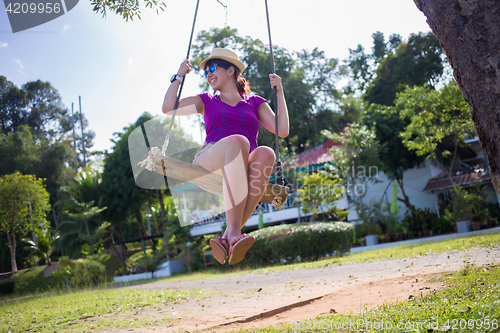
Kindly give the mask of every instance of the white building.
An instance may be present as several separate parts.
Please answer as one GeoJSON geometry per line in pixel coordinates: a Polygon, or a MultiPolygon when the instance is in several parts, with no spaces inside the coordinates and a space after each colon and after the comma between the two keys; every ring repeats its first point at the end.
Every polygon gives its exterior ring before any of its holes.
{"type": "MultiPolygon", "coordinates": [[[[433,160],[427,160],[417,167],[406,171],[403,178],[405,192],[413,206],[422,209],[429,208],[430,210],[439,214],[439,205],[442,200],[449,197],[449,190],[453,185],[444,171],[433,160]]],[[[469,147],[459,149],[455,164],[455,172],[453,181],[460,185],[466,186],[478,179],[485,183],[489,194],[489,201],[498,205],[500,197],[493,188],[485,160],[485,156],[477,139],[468,140],[469,147]]],[[[300,218],[301,222],[310,220],[310,214],[304,214],[295,204],[294,200],[295,192],[292,185],[292,191],[284,208],[276,211],[271,205],[261,204],[246,225],[247,230],[257,229],[259,220],[258,209],[263,209],[263,221],[266,226],[276,224],[297,222],[300,218]]],[[[319,146],[298,155],[295,170],[302,170],[310,172],[324,167],[334,162],[328,151],[334,144],[331,140],[327,140],[319,146]]],[[[393,186],[393,179],[388,179],[385,174],[374,168],[366,171],[378,182],[368,184],[363,201],[368,202],[385,198],[389,201],[392,196],[393,186]]],[[[193,225],[190,232],[194,236],[217,233],[221,232],[225,223],[224,214],[193,225]]],[[[344,194],[344,198],[337,202],[336,207],[349,210],[348,221],[356,224],[360,222],[353,205],[344,194]]],[[[404,204],[398,201],[401,217],[407,209],[404,204]]],[[[401,191],[398,186],[398,197],[402,198],[401,191]]],[[[271,176],[271,181],[275,178],[271,176]]]]}

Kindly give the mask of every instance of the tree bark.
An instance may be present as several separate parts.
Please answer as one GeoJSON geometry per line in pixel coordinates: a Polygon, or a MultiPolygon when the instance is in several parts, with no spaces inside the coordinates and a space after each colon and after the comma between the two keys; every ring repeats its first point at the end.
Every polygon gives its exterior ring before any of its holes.
{"type": "Polygon", "coordinates": [[[460,0],[456,1],[444,0],[414,0],[414,2],[427,18],[427,22],[439,41],[446,53],[456,80],[464,98],[468,102],[472,119],[481,144],[488,157],[489,170],[495,190],[500,194],[500,48],[500,2],[496,0],[460,0]]]}
{"type": "Polygon", "coordinates": [[[397,179],[398,184],[401,190],[403,197],[403,199],[399,198],[396,199],[404,203],[407,209],[411,210],[409,211],[414,211],[415,209],[415,208],[410,202],[409,198],[405,192],[403,183],[403,179],[397,179]]]}
{"type": "Polygon", "coordinates": [[[14,228],[15,224],[13,221],[11,224],[12,231],[11,234],[7,231],[5,231],[6,233],[9,248],[11,257],[11,272],[14,273],[18,272],[15,254],[16,252],[16,245],[17,247],[15,236],[15,232],[13,228],[14,228]]]}
{"type": "Polygon", "coordinates": [[[124,249],[124,250],[128,250],[128,248],[125,242],[125,239],[122,232],[120,223],[117,223],[114,227],[115,232],[117,233],[119,237],[121,242],[123,243],[124,249]]]}

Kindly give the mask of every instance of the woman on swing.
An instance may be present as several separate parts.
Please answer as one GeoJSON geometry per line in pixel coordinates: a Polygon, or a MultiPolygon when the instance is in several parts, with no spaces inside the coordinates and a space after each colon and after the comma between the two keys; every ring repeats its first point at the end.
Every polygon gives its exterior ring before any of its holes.
{"type": "MultiPolygon", "coordinates": [[[[265,191],[275,160],[274,151],[269,147],[257,145],[259,122],[271,132],[275,134],[275,115],[264,98],[257,96],[249,96],[250,90],[249,82],[241,75],[245,67],[233,51],[216,47],[207,58],[200,63],[200,68],[204,71],[207,82],[213,90],[220,93],[214,95],[206,93],[180,99],[177,115],[185,115],[199,113],[205,117],[206,139],[202,149],[196,156],[192,163],[223,176],[223,196],[227,227],[223,236],[210,241],[214,258],[223,265],[228,258],[231,265],[241,262],[249,248],[253,245],[255,238],[245,234],[241,235],[241,230],[253,213],[265,191]]],[[[271,88],[276,88],[278,100],[278,133],[280,137],[287,137],[289,132],[289,122],[287,108],[280,76],[269,74],[271,88]]],[[[165,96],[162,111],[167,114],[173,113],[180,83],[191,70],[190,60],[185,60],[171,80],[171,84],[165,96]]]]}

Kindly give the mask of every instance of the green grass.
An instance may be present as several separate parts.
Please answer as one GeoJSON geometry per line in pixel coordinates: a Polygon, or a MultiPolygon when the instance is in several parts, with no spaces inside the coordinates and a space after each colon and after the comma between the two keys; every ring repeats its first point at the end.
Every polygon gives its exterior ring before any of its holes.
{"type": "MultiPolygon", "coordinates": [[[[4,302],[0,302],[0,332],[47,331],[81,332],[85,330],[109,327],[144,327],[148,325],[161,325],[173,320],[169,315],[160,315],[158,320],[135,320],[133,310],[151,307],[165,308],[165,305],[176,300],[200,295],[200,291],[150,290],[133,290],[129,288],[108,288],[107,284],[97,289],[68,292],[64,287],[58,288],[57,278],[53,277],[43,278],[42,271],[45,267],[36,267],[15,274],[16,288],[17,293],[9,297],[3,297],[4,302]],[[43,289],[51,292],[41,293],[43,289]]],[[[465,266],[461,272],[454,275],[438,278],[449,287],[444,290],[423,298],[419,297],[358,316],[348,316],[338,315],[322,318],[326,320],[337,320],[341,323],[363,319],[375,320],[410,321],[416,319],[428,320],[432,318],[447,319],[478,319],[490,315],[491,319],[500,319],[499,283],[500,275],[498,267],[494,266],[481,269],[465,266]],[[447,299],[446,304],[441,301],[447,299]]],[[[327,265],[346,265],[360,262],[424,256],[435,253],[461,251],[466,249],[499,247],[500,241],[500,233],[490,234],[415,245],[411,245],[346,255],[342,257],[330,257],[317,261],[253,269],[246,267],[238,267],[230,271],[211,270],[173,276],[166,279],[171,281],[215,278],[225,275],[242,275],[250,273],[262,274],[268,272],[323,267],[327,265]]],[[[293,330],[293,325],[266,328],[263,332],[280,332],[284,330],[293,330]]],[[[147,283],[155,280],[144,280],[127,285],[147,283]]],[[[358,329],[345,332],[358,332],[358,329]]],[[[125,286],[114,284],[113,287],[125,286]]]]}
{"type": "Polygon", "coordinates": [[[48,266],[39,266],[21,270],[13,275],[13,279],[15,282],[15,288],[14,293],[19,295],[30,294],[35,294],[41,292],[49,291],[61,288],[64,284],[64,279],[53,275],[46,277],[43,276],[43,272],[48,266]]]}
{"type": "Polygon", "coordinates": [[[89,290],[60,294],[48,294],[42,297],[0,303],[0,332],[72,332],[81,332],[85,330],[114,327],[124,327],[154,325],[165,323],[174,320],[163,314],[159,320],[133,320],[134,310],[153,307],[165,310],[168,304],[182,299],[195,297],[202,295],[202,291],[180,291],[172,289],[156,290],[135,290],[128,288],[104,289],[89,290]],[[113,320],[106,316],[113,314],[113,320]]]}
{"type": "MultiPolygon", "coordinates": [[[[488,265],[476,268],[468,265],[461,270],[453,274],[443,274],[435,276],[434,280],[444,283],[443,289],[437,292],[433,292],[425,296],[420,295],[391,305],[385,305],[375,310],[367,311],[361,314],[337,314],[317,317],[306,321],[299,322],[293,321],[286,324],[271,326],[261,329],[252,329],[252,332],[323,332],[327,331],[338,332],[434,332],[438,331],[455,332],[500,332],[500,265],[488,265]]],[[[251,332],[246,329],[242,332],[251,332]]]]}

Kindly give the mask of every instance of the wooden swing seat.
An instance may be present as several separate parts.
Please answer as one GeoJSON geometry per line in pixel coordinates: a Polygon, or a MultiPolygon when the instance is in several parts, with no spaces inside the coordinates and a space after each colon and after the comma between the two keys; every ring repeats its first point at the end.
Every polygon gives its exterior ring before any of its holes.
{"type": "MultiPolygon", "coordinates": [[[[178,180],[187,182],[215,192],[222,193],[223,177],[217,174],[210,172],[202,167],[161,155],[154,155],[154,167],[156,172],[162,175],[178,180]]],[[[290,191],[289,187],[276,184],[268,184],[264,194],[260,201],[261,202],[274,205],[277,198],[281,203],[285,203],[288,195],[290,191]]]]}

